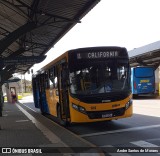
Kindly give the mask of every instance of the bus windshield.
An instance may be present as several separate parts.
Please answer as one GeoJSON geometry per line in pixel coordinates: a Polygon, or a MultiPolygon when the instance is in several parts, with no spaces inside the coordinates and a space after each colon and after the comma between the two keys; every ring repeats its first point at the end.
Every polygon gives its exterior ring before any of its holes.
{"type": "Polygon", "coordinates": [[[84,94],[82,95],[91,94],[99,94],[103,93],[112,92],[125,91],[129,89],[129,78],[128,74],[129,72],[129,68],[128,61],[122,60],[105,61],[107,60],[103,61],[97,61],[78,63],[77,64],[72,66],[69,74],[70,80],[70,90],[72,94],[84,94]]]}
{"type": "Polygon", "coordinates": [[[154,74],[154,69],[151,67],[139,67],[135,68],[135,77],[138,77],[136,78],[141,77],[139,78],[146,77],[152,77],[154,74]]]}

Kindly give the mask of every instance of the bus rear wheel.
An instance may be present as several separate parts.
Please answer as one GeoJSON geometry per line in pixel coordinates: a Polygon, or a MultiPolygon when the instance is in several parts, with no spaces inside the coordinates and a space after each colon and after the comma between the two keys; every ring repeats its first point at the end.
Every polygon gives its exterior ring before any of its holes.
{"type": "Polygon", "coordinates": [[[134,99],[138,98],[138,94],[133,94],[133,97],[134,99]]]}

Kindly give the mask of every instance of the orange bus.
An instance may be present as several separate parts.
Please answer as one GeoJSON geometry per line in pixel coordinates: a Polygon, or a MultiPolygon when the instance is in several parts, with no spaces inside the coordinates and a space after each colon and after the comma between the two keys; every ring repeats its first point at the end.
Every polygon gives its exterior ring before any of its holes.
{"type": "Polygon", "coordinates": [[[124,118],[132,116],[132,98],[130,82],[130,68],[128,54],[126,48],[120,47],[91,47],[87,48],[83,48],[71,50],[66,52],[45,66],[35,74],[34,74],[32,78],[33,92],[35,107],[40,108],[43,114],[49,114],[55,117],[57,117],[60,123],[72,123],[95,122],[100,121],[117,119],[124,118]]]}

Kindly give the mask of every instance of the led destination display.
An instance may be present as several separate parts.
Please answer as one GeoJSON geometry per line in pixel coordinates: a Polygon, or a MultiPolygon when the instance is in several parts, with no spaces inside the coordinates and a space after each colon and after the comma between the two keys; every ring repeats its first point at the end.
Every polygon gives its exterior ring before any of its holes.
{"type": "Polygon", "coordinates": [[[77,53],[77,59],[92,59],[107,58],[114,58],[118,57],[119,54],[118,51],[107,51],[105,52],[91,52],[81,53],[77,53]]]}

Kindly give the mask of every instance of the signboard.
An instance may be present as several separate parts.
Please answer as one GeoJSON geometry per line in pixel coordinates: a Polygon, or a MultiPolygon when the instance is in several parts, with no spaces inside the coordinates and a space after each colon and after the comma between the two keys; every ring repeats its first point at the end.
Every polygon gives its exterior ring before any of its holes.
{"type": "Polygon", "coordinates": [[[4,83],[8,83],[17,82],[21,80],[21,79],[17,77],[13,77],[5,81],[4,82],[4,83]]]}
{"type": "Polygon", "coordinates": [[[43,61],[46,57],[47,56],[43,55],[41,56],[19,56],[6,58],[1,59],[3,58],[0,59],[0,64],[7,65],[19,65],[32,64],[39,63],[43,61]]]}

